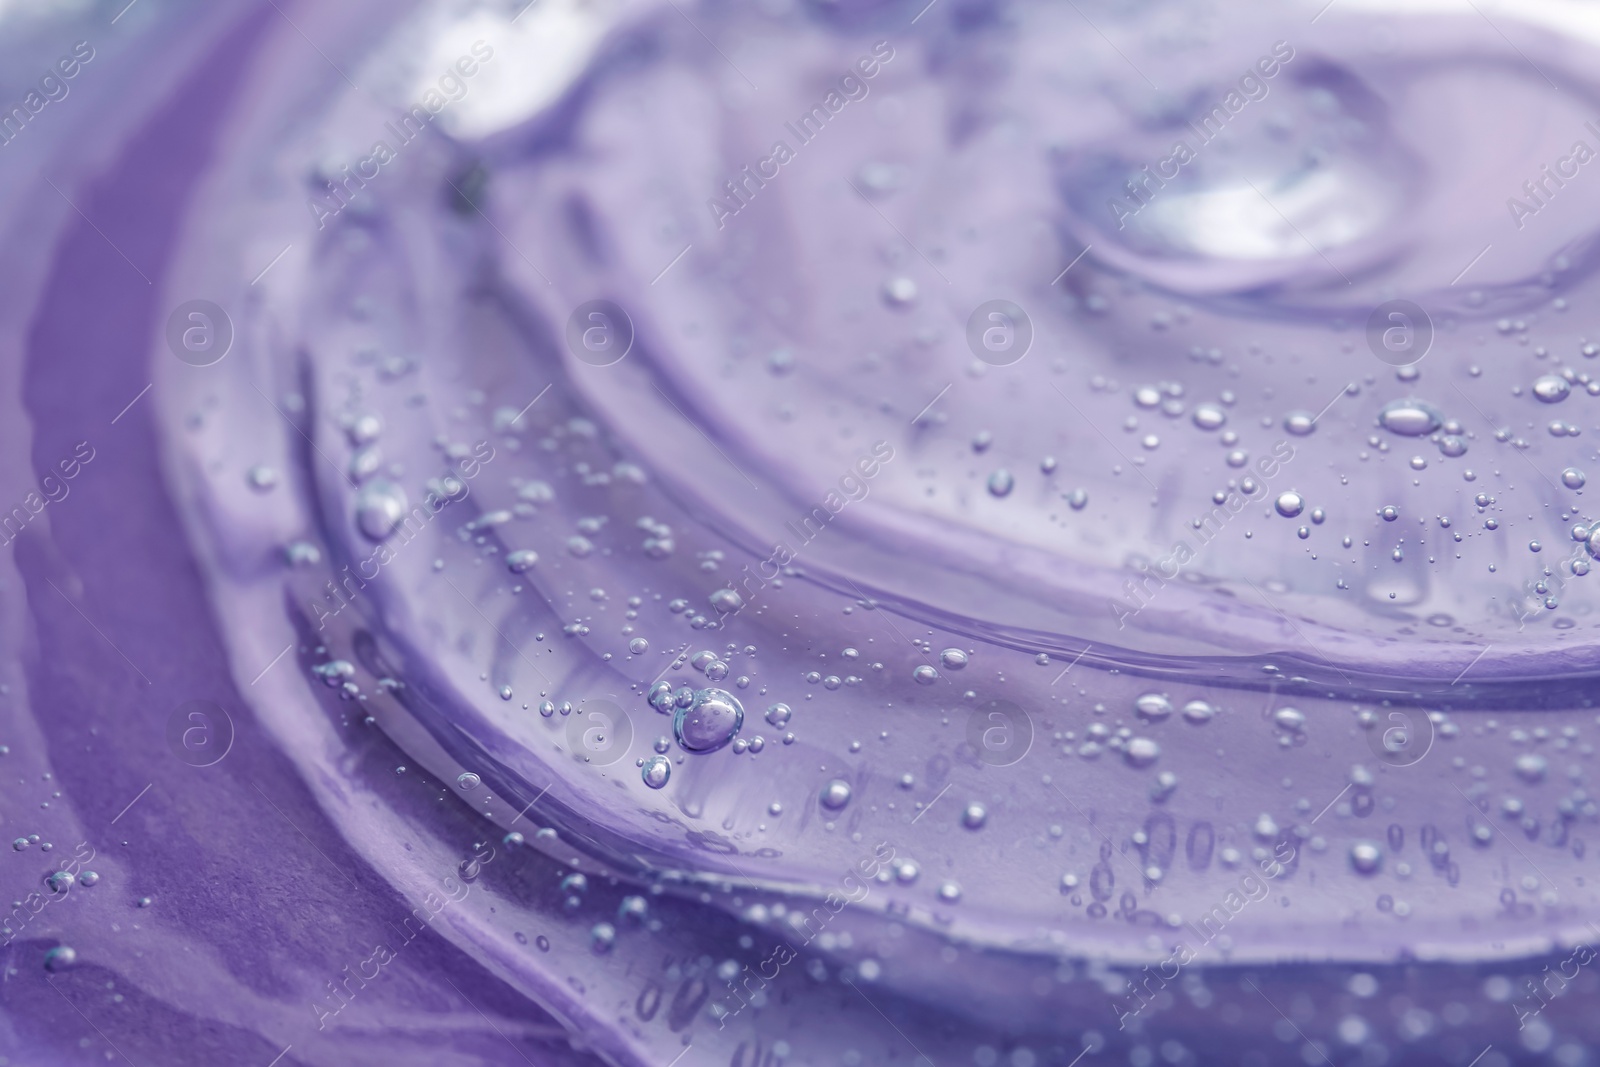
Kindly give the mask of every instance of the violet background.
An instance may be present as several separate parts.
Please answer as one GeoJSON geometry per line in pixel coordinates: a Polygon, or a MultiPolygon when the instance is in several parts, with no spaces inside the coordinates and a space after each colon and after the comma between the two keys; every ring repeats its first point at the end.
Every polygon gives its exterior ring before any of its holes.
{"type": "MultiPolygon", "coordinates": [[[[574,770],[550,796],[545,824],[567,829],[591,858],[624,876],[598,886],[580,923],[563,914],[562,859],[512,847],[465,802],[439,803],[450,783],[419,770],[397,783],[392,767],[422,761],[312,689],[319,639],[288,595],[282,622],[300,627],[296,653],[304,715],[349,746],[328,776],[350,778],[350,794],[381,798],[393,823],[327,815],[328,780],[305,785],[312,756],[287,751],[282,730],[259,724],[212,598],[228,588],[194,534],[199,494],[173,474],[172,437],[158,337],[170,301],[164,278],[188,236],[186,219],[261,49],[300,46],[284,15],[309,19],[310,8],[265,3],[165,12],[131,45],[106,45],[65,102],[52,104],[0,160],[7,199],[3,307],[8,454],[17,457],[8,500],[87,438],[97,450],[64,499],[16,540],[3,597],[7,664],[3,813],[13,837],[38,832],[56,848],[5,853],[5,888],[20,898],[79,840],[92,841],[102,882],[49,905],[5,949],[3,1053],[14,1063],[361,1063],[669,1063],[689,1039],[688,1058],[773,1063],[774,1043],[829,1029],[872,1061],[971,1062],[975,1046],[997,1049],[1014,1064],[1090,1062],[1176,1041],[1195,1062],[1286,1062],[1300,1050],[1272,1033],[1279,1020],[1243,983],[1256,982],[1276,1004],[1338,1004],[1356,970],[1378,975],[1386,1004],[1474,1002],[1486,977],[1512,972],[1504,961],[1473,961],[1488,936],[1461,934],[1451,963],[1333,961],[1345,940],[1326,909],[1300,930],[1262,933],[1263,964],[1209,968],[1217,1006],[1177,1005],[1137,1037],[1117,1032],[1106,994],[1076,956],[1074,981],[1025,1007],[1033,981],[1060,963],[1054,950],[1017,963],[977,950],[961,973],[857,995],[842,981],[798,982],[748,1030],[728,1035],[705,1015],[668,1030],[636,1017],[662,955],[692,966],[659,987],[668,1002],[696,981],[691,960],[723,954],[749,926],[734,918],[745,906],[664,893],[650,900],[668,930],[657,942],[600,962],[584,946],[593,917],[613,913],[641,856],[664,857],[731,881],[730,863],[649,837],[650,818],[597,804],[574,770]],[[416,902],[415,887],[371,856],[411,850],[398,826],[416,827],[430,881],[461,872],[437,856],[469,857],[484,840],[499,843],[474,901],[524,913],[533,928],[566,929],[552,961],[507,962],[505,930],[462,920],[412,943],[341,1014],[331,1033],[320,1031],[304,993],[364,956],[416,902]],[[173,758],[164,733],[173,708],[197,698],[227,707],[237,734],[224,762],[190,769],[173,758]],[[75,947],[76,967],[47,971],[44,953],[60,943],[75,947]],[[578,990],[563,969],[581,953],[587,979],[578,990]],[[1237,1005],[1243,1023],[1218,1026],[1223,1005],[1237,1005]],[[159,393],[124,409],[154,377],[159,393]]],[[[482,775],[515,812],[545,785],[506,738],[456,705],[446,670],[430,678],[425,646],[398,641],[415,686],[440,698],[418,732],[482,775]],[[462,739],[440,724],[458,716],[473,727],[462,739]]],[[[1496,1003],[1435,1044],[1394,1041],[1391,1062],[1465,1064],[1490,1044],[1506,1062],[1543,1062],[1518,1042],[1511,1011],[1496,1003]]],[[[864,847],[795,849],[783,877],[824,883],[864,847]]],[[[1544,1019],[1581,1048],[1594,1037],[1578,995],[1545,1008],[1544,1019]]],[[[1554,693],[1553,727],[1593,717],[1572,708],[1588,685],[1576,669],[1554,693]]],[[[1503,714],[1520,699],[1489,688],[1460,702],[1503,714]]],[[[1143,812],[1143,779],[1099,801],[1143,812]]],[[[1411,810],[1455,803],[1436,783],[1416,790],[1411,810]]],[[[1436,686],[1455,648],[1405,681],[1436,686]]],[[[819,729],[816,748],[837,754],[850,734],[819,729]]],[[[915,960],[936,959],[938,934],[921,931],[915,960]]],[[[1373,1013],[1373,1024],[1398,1035],[1404,1012],[1373,1013]]],[[[1341,751],[1327,780],[1331,797],[1353,757],[1341,751]]],[[[850,913],[865,941],[885,916],[850,913]]],[[[1318,1016],[1312,1037],[1328,1042],[1338,1012],[1318,1016]]],[[[1557,948],[1518,966],[1529,973],[1568,954],[1557,948]]],[[[951,846],[904,829],[928,856],[951,846]]],[[[1358,1062],[1357,1053],[1328,1046],[1334,1062],[1358,1062]]],[[[1327,677],[1299,685],[1308,704],[1327,677]]],[[[839,590],[806,591],[808,607],[839,590]]],[[[1275,773],[1269,745],[1258,775],[1275,773]]],[[[1141,684],[1113,684],[1131,701],[1141,684]]],[[[1561,875],[1583,876],[1581,855],[1561,875]]]]}

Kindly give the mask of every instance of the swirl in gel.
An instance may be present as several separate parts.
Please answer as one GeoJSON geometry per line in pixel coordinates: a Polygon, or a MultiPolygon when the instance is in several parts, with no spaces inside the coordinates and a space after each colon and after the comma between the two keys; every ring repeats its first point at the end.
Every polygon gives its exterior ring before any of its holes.
{"type": "Polygon", "coordinates": [[[0,1052],[11,1062],[378,1063],[1154,1065],[1589,1062],[1597,908],[1589,884],[1600,519],[1585,506],[1597,364],[1593,220],[1600,217],[1600,24],[1583,4],[1159,3],[837,0],[162,4],[0,7],[10,118],[0,119],[7,453],[3,673],[8,989],[0,1052]]]}

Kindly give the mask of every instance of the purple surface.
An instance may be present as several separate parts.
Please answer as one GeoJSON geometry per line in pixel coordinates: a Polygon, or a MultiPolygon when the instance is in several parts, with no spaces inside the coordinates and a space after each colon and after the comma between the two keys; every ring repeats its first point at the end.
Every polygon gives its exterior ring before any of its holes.
{"type": "Polygon", "coordinates": [[[1106,6],[947,4],[748,8],[622,5],[551,102],[484,132],[493,75],[554,63],[562,8],[512,9],[257,4],[47,16],[18,28],[19,71],[46,70],[66,41],[94,39],[96,58],[0,154],[7,288],[0,296],[7,499],[22,501],[85,442],[94,454],[14,540],[0,594],[0,789],[9,893],[0,1053],[11,1063],[939,1063],[1430,1063],[1587,1062],[1594,899],[1588,876],[1595,646],[1582,491],[1562,474],[1586,466],[1590,190],[1576,177],[1519,229],[1502,199],[1580,136],[1594,97],[1582,35],[1425,14],[1150,7],[1148,25],[1106,6]],[[307,202],[393,128],[455,27],[476,16],[495,53],[434,125],[323,226],[307,202]],[[1269,88],[1122,228],[1105,204],[1279,41],[1295,43],[1269,88]],[[866,55],[893,56],[734,214],[710,200],[866,55]],[[647,696],[657,680],[743,702],[734,744],[688,752],[647,696]],[[1439,335],[1413,372],[1379,362],[1362,329],[1372,307],[1399,296],[1425,304],[1439,335]],[[204,368],[176,360],[164,339],[172,309],[197,298],[221,305],[235,334],[228,356],[204,368]],[[974,307],[999,297],[1022,305],[1037,336],[1020,362],[978,363],[964,337],[974,307]],[[567,319],[589,300],[613,300],[630,318],[634,347],[614,366],[580,359],[567,319]],[[207,767],[179,742],[191,700],[223,708],[232,745],[207,767]],[[375,537],[361,517],[386,482],[423,507],[415,532],[375,537]],[[1380,412],[1410,397],[1437,408],[1444,424],[1418,437],[1383,427],[1380,412]],[[46,885],[79,843],[99,881],[46,885]],[[1147,579],[1181,541],[1196,548],[1182,578],[1147,579]],[[1565,369],[1571,396],[1543,404],[1533,383],[1565,369]],[[1545,1007],[1524,983],[1575,966],[1545,1007]],[[1216,494],[1245,501],[1195,541],[1216,494]],[[659,751],[672,772],[655,790],[640,766],[659,751]],[[1226,410],[1226,428],[1201,427],[1197,404],[1226,410]]]}

